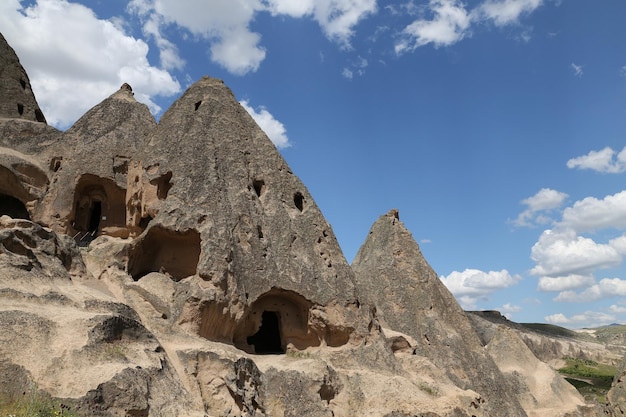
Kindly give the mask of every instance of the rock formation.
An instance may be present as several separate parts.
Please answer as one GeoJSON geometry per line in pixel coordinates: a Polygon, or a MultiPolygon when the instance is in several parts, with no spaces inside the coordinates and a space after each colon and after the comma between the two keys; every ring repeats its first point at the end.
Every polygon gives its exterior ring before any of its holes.
{"type": "Polygon", "coordinates": [[[146,106],[136,102],[127,84],[84,115],[66,133],[47,126],[13,50],[0,37],[0,83],[2,90],[0,129],[0,376],[0,406],[28,393],[62,401],[77,416],[413,416],[443,417],[555,415],[556,406],[544,413],[545,402],[529,403],[509,382],[508,368],[501,373],[461,309],[423,258],[414,240],[393,212],[377,221],[352,267],[346,262],[331,228],[301,181],[295,176],[277,150],[221,81],[206,77],[191,86],[156,123],[146,106]],[[10,106],[18,102],[24,105],[21,113],[10,106]]]}
{"type": "Polygon", "coordinates": [[[46,124],[46,120],[38,105],[32,90],[29,79],[16,54],[0,33],[0,91],[2,91],[2,95],[0,99],[0,117],[5,118],[20,119],[39,122],[46,124]]]}

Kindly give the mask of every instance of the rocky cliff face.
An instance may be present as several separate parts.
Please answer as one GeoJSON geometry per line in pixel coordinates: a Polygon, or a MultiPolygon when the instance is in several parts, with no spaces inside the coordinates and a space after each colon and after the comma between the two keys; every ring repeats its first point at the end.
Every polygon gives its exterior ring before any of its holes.
{"type": "Polygon", "coordinates": [[[65,133],[5,106],[19,99],[34,109],[37,103],[28,88],[14,89],[28,79],[10,47],[0,37],[2,98],[0,126],[0,342],[0,407],[34,395],[62,401],[75,415],[96,416],[491,416],[558,415],[557,407],[542,415],[541,405],[525,402],[480,343],[462,311],[420,254],[418,246],[393,212],[377,221],[352,268],[347,263],[330,228],[310,194],[261,130],[219,79],[204,78],[189,88],[156,123],[145,106],[136,102],[128,84],[95,107],[65,133]]]}

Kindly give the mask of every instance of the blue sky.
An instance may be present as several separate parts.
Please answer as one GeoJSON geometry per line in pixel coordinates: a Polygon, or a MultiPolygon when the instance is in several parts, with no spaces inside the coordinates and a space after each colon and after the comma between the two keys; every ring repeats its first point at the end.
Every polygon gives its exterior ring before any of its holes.
{"type": "Polygon", "coordinates": [[[223,79],[280,150],[296,174],[304,181],[334,230],[350,263],[374,221],[394,207],[443,281],[466,309],[498,309],[517,322],[552,322],[572,329],[626,321],[626,186],[626,1],[593,2],[582,0],[419,0],[411,1],[355,0],[3,0],[0,6],[0,30],[20,56],[48,121],[62,130],[127,81],[157,117],[192,83],[205,74],[223,79]]]}

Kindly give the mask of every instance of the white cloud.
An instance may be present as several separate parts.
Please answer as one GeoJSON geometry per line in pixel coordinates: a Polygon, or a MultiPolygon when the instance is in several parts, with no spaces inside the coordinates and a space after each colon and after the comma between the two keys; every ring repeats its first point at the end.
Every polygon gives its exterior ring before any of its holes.
{"type": "Polygon", "coordinates": [[[517,219],[512,222],[519,227],[526,226],[531,226],[537,223],[544,224],[552,220],[544,215],[539,215],[539,213],[551,211],[560,207],[564,201],[569,196],[565,193],[547,188],[543,188],[533,196],[521,201],[528,207],[523,212],[518,215],[517,219]]]}
{"type": "Polygon", "coordinates": [[[195,36],[209,43],[211,60],[220,65],[233,74],[241,75],[256,71],[266,56],[266,50],[261,44],[261,34],[251,31],[250,24],[259,12],[268,12],[275,16],[289,16],[295,18],[312,17],[320,26],[327,37],[344,48],[350,48],[350,40],[354,33],[354,27],[363,19],[377,10],[376,0],[197,0],[131,0],[127,9],[144,19],[144,32],[154,38],[161,52],[161,58],[164,65],[170,65],[179,63],[177,52],[173,44],[162,36],[162,26],[175,25],[188,31],[195,36]]]}
{"type": "Polygon", "coordinates": [[[237,28],[227,31],[225,31],[219,41],[214,42],[210,47],[211,55],[211,59],[225,68],[230,72],[237,75],[242,75],[250,72],[254,72],[258,69],[266,54],[265,49],[257,45],[261,38],[259,34],[237,28]]]}
{"type": "Polygon", "coordinates": [[[620,265],[626,256],[626,233],[601,242],[579,234],[585,232],[597,232],[605,229],[626,230],[626,190],[600,199],[588,197],[578,201],[563,211],[561,220],[554,223],[554,229],[545,230],[531,249],[531,258],[536,264],[529,272],[539,278],[538,290],[543,291],[560,292],[554,301],[584,302],[596,300],[616,295],[626,294],[626,282],[618,278],[604,279],[597,284],[593,274],[596,270],[620,265]],[[583,289],[578,292],[572,290],[583,289]]]}
{"type": "Polygon", "coordinates": [[[84,6],[64,0],[40,0],[29,8],[23,8],[18,0],[0,2],[0,26],[6,39],[16,51],[30,78],[34,93],[49,123],[63,129],[69,126],[90,108],[117,90],[125,81],[132,85],[137,99],[147,104],[155,114],[161,110],[152,98],[159,95],[170,96],[180,91],[180,84],[165,70],[152,66],[147,60],[148,44],[127,35],[120,28],[119,23],[98,19],[92,10],[84,6]]]}
{"type": "Polygon", "coordinates": [[[507,319],[512,320],[514,313],[516,313],[522,311],[522,307],[509,303],[507,303],[500,307],[499,310],[507,319]]]}
{"type": "Polygon", "coordinates": [[[564,314],[560,313],[556,313],[548,316],[545,316],[544,319],[546,322],[559,325],[562,324],[566,324],[570,322],[569,320],[564,314]]]}
{"type": "Polygon", "coordinates": [[[395,52],[399,54],[411,51],[419,47],[431,43],[436,47],[451,45],[463,39],[468,33],[470,27],[471,19],[463,3],[458,0],[430,0],[429,5],[430,10],[434,15],[432,20],[419,19],[414,21],[401,32],[402,38],[395,46],[395,52]]]}
{"type": "Polygon", "coordinates": [[[480,270],[472,269],[467,269],[462,272],[454,271],[447,276],[439,277],[446,287],[457,297],[464,309],[472,309],[476,307],[476,302],[497,290],[509,287],[514,285],[522,278],[518,275],[513,276],[506,270],[485,272],[480,270]]]}
{"type": "Polygon", "coordinates": [[[622,280],[618,278],[605,278],[596,284],[592,285],[579,293],[572,291],[563,291],[554,299],[555,301],[574,302],[587,302],[619,296],[626,296],[626,280],[622,280]]]}
{"type": "Polygon", "coordinates": [[[600,200],[594,197],[587,197],[582,200],[575,202],[573,206],[569,207],[564,210],[560,225],[574,230],[580,232],[613,228],[618,229],[626,228],[626,191],[622,191],[613,195],[609,195],[600,200]]]}
{"type": "Polygon", "coordinates": [[[547,276],[540,277],[537,289],[540,291],[553,292],[558,292],[580,288],[592,285],[595,283],[595,278],[591,275],[583,275],[571,274],[569,275],[554,277],[545,277],[547,276]]]}
{"type": "Polygon", "coordinates": [[[506,303],[499,309],[503,312],[509,313],[518,312],[522,310],[522,309],[520,306],[514,305],[510,303],[506,303]]]}
{"type": "Polygon", "coordinates": [[[614,304],[609,307],[609,310],[614,313],[621,314],[626,313],[626,307],[617,305],[614,304]]]}
{"type": "Polygon", "coordinates": [[[582,65],[578,65],[574,63],[571,63],[571,68],[573,69],[574,73],[574,75],[580,78],[584,74],[582,65]]]}
{"type": "Polygon", "coordinates": [[[477,8],[477,12],[486,18],[492,20],[496,26],[502,26],[517,22],[522,15],[531,13],[540,6],[542,5],[543,0],[488,0],[477,8]]]}
{"type": "Polygon", "coordinates": [[[342,72],[342,76],[348,79],[352,79],[355,75],[362,76],[365,74],[365,71],[369,64],[366,58],[359,56],[348,66],[343,68],[342,72]]]}
{"type": "Polygon", "coordinates": [[[268,0],[268,5],[270,12],[274,15],[287,15],[294,18],[300,18],[313,13],[315,6],[314,0],[268,0]]]}
{"type": "Polygon", "coordinates": [[[377,11],[376,0],[268,0],[268,10],[274,15],[287,15],[291,17],[298,18],[310,16],[319,24],[326,36],[331,40],[337,42],[342,48],[350,48],[350,40],[354,32],[354,28],[361,20],[377,11]]]}
{"type": "Polygon", "coordinates": [[[545,230],[531,250],[531,258],[537,265],[531,269],[530,273],[537,276],[558,277],[563,277],[567,278],[573,275],[589,275],[594,269],[618,265],[622,260],[623,256],[619,245],[597,243],[589,238],[579,236],[571,229],[564,230],[545,230]]]}
{"type": "Polygon", "coordinates": [[[543,318],[549,323],[560,325],[569,325],[579,327],[597,327],[609,324],[616,321],[616,316],[600,312],[586,311],[585,312],[568,317],[561,313],[550,315],[543,318]]]}
{"type": "MultiPolygon", "coordinates": [[[[423,15],[404,28],[400,35],[400,39],[395,45],[395,52],[399,54],[412,51],[419,47],[432,43],[434,47],[450,46],[470,35],[472,26],[484,22],[491,22],[500,27],[513,24],[518,24],[520,17],[531,13],[543,4],[544,0],[488,0],[468,11],[461,0],[430,0],[427,7],[428,12],[433,15],[431,19],[425,19],[423,15]]],[[[530,40],[530,30],[526,29],[520,34],[520,39],[526,43],[530,40]]],[[[397,8],[387,7],[392,14],[397,13],[397,8]]],[[[415,11],[420,9],[414,6],[415,11]]]]}
{"type": "Polygon", "coordinates": [[[626,146],[619,153],[611,148],[610,147],[606,147],[599,151],[591,151],[587,154],[579,157],[573,158],[567,161],[567,167],[574,169],[590,169],[598,172],[607,173],[621,173],[626,172],[626,146]]]}
{"type": "Polygon", "coordinates": [[[265,49],[259,45],[261,39],[260,35],[251,31],[249,25],[256,13],[264,8],[260,0],[189,0],[182,2],[178,0],[132,0],[129,4],[128,8],[148,22],[152,22],[151,26],[144,22],[144,31],[148,34],[154,36],[162,54],[168,55],[172,53],[171,43],[161,36],[161,25],[174,24],[189,31],[194,35],[209,41],[210,47],[211,59],[225,68],[231,73],[240,75],[256,71],[266,55],[265,49]]]}
{"type": "Polygon", "coordinates": [[[182,69],[186,62],[179,56],[177,46],[165,38],[161,33],[161,26],[162,24],[158,15],[153,14],[144,22],[143,29],[145,34],[153,37],[159,49],[161,65],[168,70],[175,69],[182,69]]]}
{"type": "Polygon", "coordinates": [[[291,144],[288,139],[285,126],[277,120],[274,117],[266,108],[261,106],[258,111],[251,107],[246,99],[240,102],[240,103],[244,108],[252,117],[261,128],[275,145],[278,148],[286,148],[292,145],[291,144]]]}
{"type": "Polygon", "coordinates": [[[376,12],[377,10],[376,0],[315,0],[314,18],[320,25],[328,38],[339,43],[343,48],[350,48],[350,39],[353,34],[353,27],[360,21],[367,16],[376,12]]]}

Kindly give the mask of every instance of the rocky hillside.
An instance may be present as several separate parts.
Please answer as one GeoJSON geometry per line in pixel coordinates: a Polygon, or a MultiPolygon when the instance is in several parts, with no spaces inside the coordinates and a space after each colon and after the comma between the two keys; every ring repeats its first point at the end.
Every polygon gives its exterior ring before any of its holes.
{"type": "Polygon", "coordinates": [[[468,313],[468,317],[479,335],[483,344],[487,344],[500,327],[504,326],[512,329],[538,359],[556,366],[566,357],[590,360],[615,366],[620,364],[626,352],[626,343],[620,343],[624,333],[616,329],[612,332],[605,328],[575,331],[553,325],[543,324],[516,323],[508,320],[497,311],[474,311],[468,313]]]}
{"type": "Polygon", "coordinates": [[[613,411],[587,402],[512,331],[503,326],[478,326],[465,314],[420,253],[419,247],[394,210],[377,220],[352,267],[346,262],[331,228],[307,190],[263,132],[220,80],[206,77],[193,84],[156,123],[148,108],[134,100],[131,86],[125,84],[63,133],[47,125],[16,55],[0,35],[0,416],[62,415],[67,416],[308,416],[445,417],[600,416],[613,411]]]}

